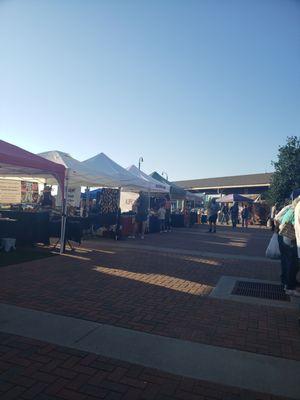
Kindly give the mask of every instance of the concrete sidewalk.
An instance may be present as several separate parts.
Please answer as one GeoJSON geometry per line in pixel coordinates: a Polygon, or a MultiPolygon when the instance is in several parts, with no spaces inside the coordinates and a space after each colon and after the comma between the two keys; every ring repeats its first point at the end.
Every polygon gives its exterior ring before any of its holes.
{"type": "Polygon", "coordinates": [[[300,374],[300,362],[256,354],[169,338],[68,317],[1,304],[0,309],[0,331],[7,333],[23,336],[104,356],[161,370],[170,373],[195,379],[205,380],[219,384],[233,386],[245,389],[298,399],[300,398],[300,386],[298,382],[300,374]]]}

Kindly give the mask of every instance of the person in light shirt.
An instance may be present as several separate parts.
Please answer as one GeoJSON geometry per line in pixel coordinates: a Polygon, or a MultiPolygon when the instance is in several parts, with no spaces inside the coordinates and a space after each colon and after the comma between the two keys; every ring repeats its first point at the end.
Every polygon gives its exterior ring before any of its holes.
{"type": "Polygon", "coordinates": [[[215,198],[213,198],[208,208],[208,214],[209,228],[209,232],[217,233],[216,232],[216,223],[218,215],[219,207],[218,203],[217,203],[215,198]]]}
{"type": "Polygon", "coordinates": [[[160,226],[160,233],[165,232],[167,232],[165,224],[166,213],[166,209],[164,205],[165,204],[161,204],[157,212],[158,217],[160,226]]]}
{"type": "Polygon", "coordinates": [[[278,240],[281,256],[281,280],[287,294],[293,296],[300,297],[300,292],[296,289],[299,284],[297,280],[297,276],[299,269],[300,243],[300,196],[295,197],[295,193],[293,191],[292,196],[293,202],[285,207],[275,216],[274,220],[278,234],[278,240]],[[294,225],[296,239],[292,240],[283,234],[284,232],[281,233],[281,228],[287,223],[294,225]]]}

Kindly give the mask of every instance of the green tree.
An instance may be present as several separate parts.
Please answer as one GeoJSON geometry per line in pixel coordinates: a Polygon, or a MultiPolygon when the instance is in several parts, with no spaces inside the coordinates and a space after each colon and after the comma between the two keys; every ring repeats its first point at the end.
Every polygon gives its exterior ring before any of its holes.
{"type": "Polygon", "coordinates": [[[272,204],[277,203],[283,205],[285,201],[290,195],[293,190],[300,187],[300,140],[297,136],[287,137],[287,141],[285,145],[279,147],[278,158],[277,162],[272,161],[275,171],[272,178],[270,189],[268,195],[269,200],[272,204]]]}

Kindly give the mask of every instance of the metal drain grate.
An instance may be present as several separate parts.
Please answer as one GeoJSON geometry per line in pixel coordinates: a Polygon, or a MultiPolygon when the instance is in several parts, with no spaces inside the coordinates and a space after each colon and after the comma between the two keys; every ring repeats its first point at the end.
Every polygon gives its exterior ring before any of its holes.
{"type": "Polygon", "coordinates": [[[253,297],[267,299],[283,301],[290,301],[290,297],[285,293],[283,285],[264,283],[244,281],[237,281],[231,293],[235,295],[253,297]]]}

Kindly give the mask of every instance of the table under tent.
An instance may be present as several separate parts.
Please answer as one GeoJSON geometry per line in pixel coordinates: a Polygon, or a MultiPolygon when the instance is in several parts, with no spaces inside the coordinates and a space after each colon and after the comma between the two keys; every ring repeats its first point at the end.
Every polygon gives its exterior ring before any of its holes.
{"type": "MultiPolygon", "coordinates": [[[[62,194],[62,199],[65,199],[65,180],[66,170],[65,166],[55,163],[1,140],[0,143],[0,157],[1,177],[11,180],[30,179],[50,179],[58,185],[62,194]]],[[[16,242],[17,246],[20,244],[32,244],[41,243],[48,244],[50,239],[49,224],[50,217],[48,212],[43,211],[29,212],[20,208],[19,210],[1,209],[0,230],[0,236],[2,240],[7,239],[11,239],[16,242]]],[[[63,252],[65,226],[64,211],[63,206],[60,213],[60,223],[59,221],[57,236],[61,244],[60,251],[63,252]]]]}

